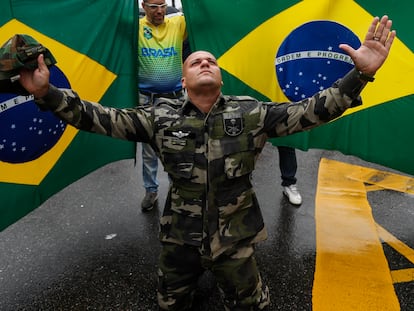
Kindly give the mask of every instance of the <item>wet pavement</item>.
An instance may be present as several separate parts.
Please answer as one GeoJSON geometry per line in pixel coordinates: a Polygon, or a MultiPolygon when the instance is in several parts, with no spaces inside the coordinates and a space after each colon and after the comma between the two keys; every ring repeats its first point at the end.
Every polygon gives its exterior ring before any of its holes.
{"type": "MultiPolygon", "coordinates": [[[[40,207],[0,233],[0,311],[29,310],[131,310],[148,311],[157,310],[156,295],[156,273],[157,259],[160,247],[158,240],[158,220],[166,195],[168,179],[164,173],[160,171],[160,207],[148,213],[142,213],[139,207],[143,194],[139,161],[136,168],[133,160],[123,160],[108,165],[79,180],[51,198],[40,207]]],[[[264,281],[269,285],[272,303],[269,310],[313,310],[313,287],[315,275],[316,253],[315,199],[320,158],[327,158],[382,170],[391,170],[331,151],[312,150],[307,152],[297,151],[298,161],[298,185],[303,197],[303,204],[299,207],[291,206],[282,194],[280,183],[277,149],[268,144],[263,151],[253,178],[270,238],[257,246],[257,256],[264,281]]],[[[414,311],[414,232],[412,225],[414,218],[413,196],[405,193],[387,190],[369,192],[368,197],[375,221],[404,243],[406,252],[399,252],[384,242],[383,246],[390,269],[406,271],[408,280],[393,284],[401,306],[396,310],[414,311]]],[[[223,310],[222,303],[211,274],[207,273],[200,279],[194,311],[210,311],[223,310]]],[[[334,310],[327,306],[322,310],[334,310]]]]}

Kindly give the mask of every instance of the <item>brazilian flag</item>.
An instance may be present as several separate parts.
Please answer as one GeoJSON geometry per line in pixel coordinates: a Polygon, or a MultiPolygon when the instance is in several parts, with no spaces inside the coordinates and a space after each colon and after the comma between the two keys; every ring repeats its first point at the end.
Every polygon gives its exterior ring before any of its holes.
{"type": "MultiPolygon", "coordinates": [[[[32,37],[50,50],[57,62],[51,70],[51,80],[54,75],[58,85],[63,78],[63,86],[73,88],[84,99],[119,108],[133,107],[137,103],[136,50],[136,34],[138,14],[137,2],[128,0],[100,0],[96,1],[72,0],[53,1],[49,0],[1,0],[0,5],[0,43],[4,43],[16,34],[25,34],[32,37]]],[[[55,126],[45,126],[54,116],[38,110],[32,98],[0,93],[0,231],[37,207],[51,196],[73,182],[105,164],[118,160],[135,157],[135,144],[89,133],[81,132],[68,125],[57,122],[55,126]],[[47,136],[59,137],[51,144],[47,140],[47,136]]]]}
{"type": "Polygon", "coordinates": [[[271,140],[274,145],[288,145],[304,150],[315,148],[334,150],[410,174],[414,174],[414,146],[412,142],[414,107],[414,39],[411,20],[414,4],[411,0],[389,0],[385,1],[371,0],[305,0],[301,1],[293,0],[278,1],[270,0],[255,1],[247,0],[229,1],[207,0],[183,0],[183,6],[189,30],[190,41],[194,50],[208,50],[216,56],[223,73],[223,94],[250,95],[259,99],[279,102],[299,100],[327,87],[353,67],[352,60],[337,46],[341,43],[347,43],[356,48],[360,45],[374,17],[388,15],[393,21],[393,27],[398,33],[386,63],[377,73],[374,82],[368,84],[362,93],[363,105],[348,111],[341,118],[313,130],[271,140]]]}

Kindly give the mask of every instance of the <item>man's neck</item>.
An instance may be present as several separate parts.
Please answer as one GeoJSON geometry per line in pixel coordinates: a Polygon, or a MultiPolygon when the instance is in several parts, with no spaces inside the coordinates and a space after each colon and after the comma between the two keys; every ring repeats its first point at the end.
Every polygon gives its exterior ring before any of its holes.
{"type": "Polygon", "coordinates": [[[204,113],[208,113],[216,102],[220,94],[220,90],[219,92],[211,93],[206,93],[188,92],[188,96],[193,104],[201,111],[204,113]]]}
{"type": "Polygon", "coordinates": [[[152,22],[146,17],[146,22],[154,27],[158,27],[165,23],[165,18],[162,23],[158,24],[155,24],[152,22]]]}

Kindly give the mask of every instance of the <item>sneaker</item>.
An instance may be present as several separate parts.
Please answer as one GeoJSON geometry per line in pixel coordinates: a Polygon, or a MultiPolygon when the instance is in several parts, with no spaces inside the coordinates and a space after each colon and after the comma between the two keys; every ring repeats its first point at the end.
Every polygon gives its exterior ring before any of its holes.
{"type": "Polygon", "coordinates": [[[283,193],[288,199],[291,204],[296,205],[301,205],[302,201],[302,198],[300,193],[299,192],[296,184],[292,184],[292,185],[282,187],[284,188],[283,193]]]}
{"type": "Polygon", "coordinates": [[[141,204],[141,209],[144,213],[145,212],[152,210],[154,206],[156,206],[158,202],[158,193],[156,192],[146,192],[146,194],[141,204]]]}

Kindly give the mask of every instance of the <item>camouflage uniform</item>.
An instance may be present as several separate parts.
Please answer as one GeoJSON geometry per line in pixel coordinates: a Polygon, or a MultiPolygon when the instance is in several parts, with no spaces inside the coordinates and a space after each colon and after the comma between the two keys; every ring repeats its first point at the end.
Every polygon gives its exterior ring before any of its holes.
{"type": "Polygon", "coordinates": [[[202,270],[208,268],[214,272],[225,295],[225,303],[228,310],[251,310],[262,309],[268,302],[266,287],[262,286],[254,257],[254,245],[267,236],[257,198],[252,188],[251,176],[256,160],[268,137],[282,136],[314,127],[340,116],[347,108],[360,104],[359,94],[365,84],[358,79],[358,73],[354,70],[333,86],[299,103],[286,103],[280,104],[260,102],[250,97],[221,95],[208,114],[201,113],[187,98],[183,101],[160,98],[154,107],[138,107],[130,109],[115,109],[89,103],[80,99],[70,90],[60,91],[51,86],[48,95],[36,103],[53,111],[64,120],[80,129],[127,140],[150,143],[161,160],[172,181],[161,220],[160,238],[164,247],[160,258],[159,271],[160,282],[159,291],[159,303],[161,308],[168,310],[183,310],[190,305],[196,278],[202,270]],[[238,272],[240,265],[247,263],[247,271],[238,272]],[[222,273],[231,268],[231,272],[223,277],[222,273]]]}

